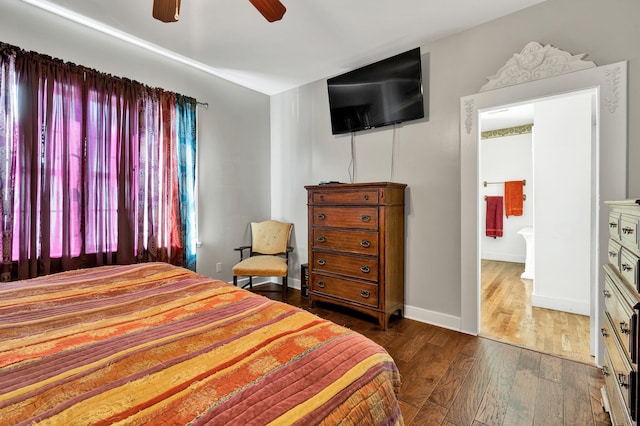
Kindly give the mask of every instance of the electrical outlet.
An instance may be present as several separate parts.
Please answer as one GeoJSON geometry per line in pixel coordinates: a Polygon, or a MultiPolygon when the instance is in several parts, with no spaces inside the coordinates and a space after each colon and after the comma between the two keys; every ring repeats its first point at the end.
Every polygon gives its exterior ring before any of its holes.
{"type": "Polygon", "coordinates": [[[216,272],[218,272],[218,273],[222,271],[222,264],[223,263],[220,262],[216,263],[216,272]]]}

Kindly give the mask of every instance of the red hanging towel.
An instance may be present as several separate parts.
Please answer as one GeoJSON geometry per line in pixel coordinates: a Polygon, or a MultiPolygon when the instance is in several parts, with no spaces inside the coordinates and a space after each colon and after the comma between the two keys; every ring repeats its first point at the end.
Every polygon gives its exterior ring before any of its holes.
{"type": "Polygon", "coordinates": [[[504,183],[505,209],[505,213],[506,217],[513,216],[523,216],[523,181],[509,181],[504,183]]]}
{"type": "Polygon", "coordinates": [[[486,196],[486,236],[495,238],[503,236],[503,197],[499,196],[486,196]]]}

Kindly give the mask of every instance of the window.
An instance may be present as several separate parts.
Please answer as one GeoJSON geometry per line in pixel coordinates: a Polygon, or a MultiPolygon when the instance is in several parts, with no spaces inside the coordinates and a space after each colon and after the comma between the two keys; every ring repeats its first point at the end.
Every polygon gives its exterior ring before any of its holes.
{"type": "Polygon", "coordinates": [[[193,221],[195,174],[195,100],[160,89],[152,89],[135,82],[110,76],[29,52],[17,51],[0,42],[0,177],[2,185],[3,241],[11,234],[11,247],[2,246],[3,258],[2,278],[6,279],[10,269],[20,278],[84,266],[141,261],[166,261],[195,269],[195,225],[193,221]],[[194,156],[184,156],[185,149],[194,156]]]}

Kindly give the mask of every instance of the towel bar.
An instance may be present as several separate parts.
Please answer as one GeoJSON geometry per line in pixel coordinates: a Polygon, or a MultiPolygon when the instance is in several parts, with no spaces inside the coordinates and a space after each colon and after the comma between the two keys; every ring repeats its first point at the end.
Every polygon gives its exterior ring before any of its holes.
{"type": "MultiPolygon", "coordinates": [[[[484,181],[484,187],[487,187],[487,185],[492,184],[504,184],[504,182],[492,182],[484,181]]],[[[523,182],[523,186],[526,186],[526,179],[523,179],[522,182],[523,182]]]]}
{"type": "MultiPolygon", "coordinates": [[[[523,194],[523,201],[526,201],[526,194],[523,194]]],[[[488,196],[485,195],[484,198],[485,202],[487,200],[488,196]]]]}

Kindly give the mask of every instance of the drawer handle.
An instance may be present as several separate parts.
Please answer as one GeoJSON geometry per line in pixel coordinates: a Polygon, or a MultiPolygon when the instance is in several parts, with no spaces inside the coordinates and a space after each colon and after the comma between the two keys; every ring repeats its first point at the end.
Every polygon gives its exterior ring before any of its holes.
{"type": "Polygon", "coordinates": [[[368,240],[362,240],[361,242],[361,246],[365,248],[369,248],[371,246],[371,242],[368,240]]]}
{"type": "Polygon", "coordinates": [[[370,292],[366,290],[361,290],[360,295],[364,298],[369,298],[370,296],[370,292]]]}
{"type": "Polygon", "coordinates": [[[325,288],[326,285],[324,281],[319,281],[317,284],[317,286],[321,288],[325,288]]]}
{"type": "Polygon", "coordinates": [[[630,333],[630,329],[629,328],[625,322],[620,322],[620,330],[622,334],[628,334],[630,333]]]}
{"type": "Polygon", "coordinates": [[[609,376],[609,374],[608,367],[605,365],[601,367],[601,370],[604,376],[609,376]]]}
{"type": "Polygon", "coordinates": [[[321,201],[324,201],[324,196],[322,195],[320,195],[319,198],[321,201]]]}
{"type": "Polygon", "coordinates": [[[628,272],[633,270],[633,267],[631,265],[624,263],[621,265],[623,272],[628,272]]]}
{"type": "Polygon", "coordinates": [[[605,328],[601,328],[601,332],[602,336],[606,338],[607,337],[609,336],[605,328]]]}
{"type": "Polygon", "coordinates": [[[629,227],[624,227],[622,230],[624,234],[631,235],[632,233],[633,235],[634,229],[629,227]]]}
{"type": "Polygon", "coordinates": [[[617,380],[620,387],[627,387],[628,385],[627,381],[626,380],[626,376],[622,373],[618,373],[617,376],[617,380]]]}
{"type": "Polygon", "coordinates": [[[322,243],[324,243],[326,240],[325,236],[321,236],[323,235],[317,237],[317,242],[322,243]]]}
{"type": "Polygon", "coordinates": [[[364,265],[360,267],[360,270],[364,273],[369,273],[370,271],[370,267],[366,265],[364,265]]]}
{"type": "Polygon", "coordinates": [[[323,213],[321,213],[317,215],[317,219],[321,221],[325,219],[326,217],[327,216],[323,213]]]}
{"type": "Polygon", "coordinates": [[[365,194],[363,198],[364,198],[365,201],[369,200],[369,198],[368,194],[365,194]]]}
{"type": "Polygon", "coordinates": [[[606,289],[605,290],[604,288],[603,293],[604,298],[610,298],[611,296],[610,292],[606,289]]]}
{"type": "Polygon", "coordinates": [[[326,264],[326,260],[322,258],[320,259],[318,259],[317,262],[318,265],[323,266],[326,264]]]}
{"type": "Polygon", "coordinates": [[[617,255],[617,253],[613,251],[609,251],[609,253],[608,251],[609,257],[616,257],[617,255]]]}
{"type": "Polygon", "coordinates": [[[364,222],[369,222],[371,220],[371,216],[366,214],[361,216],[361,220],[364,222]]]}
{"type": "Polygon", "coordinates": [[[617,228],[618,225],[616,224],[618,223],[610,222],[609,225],[610,228],[617,228]]]}

